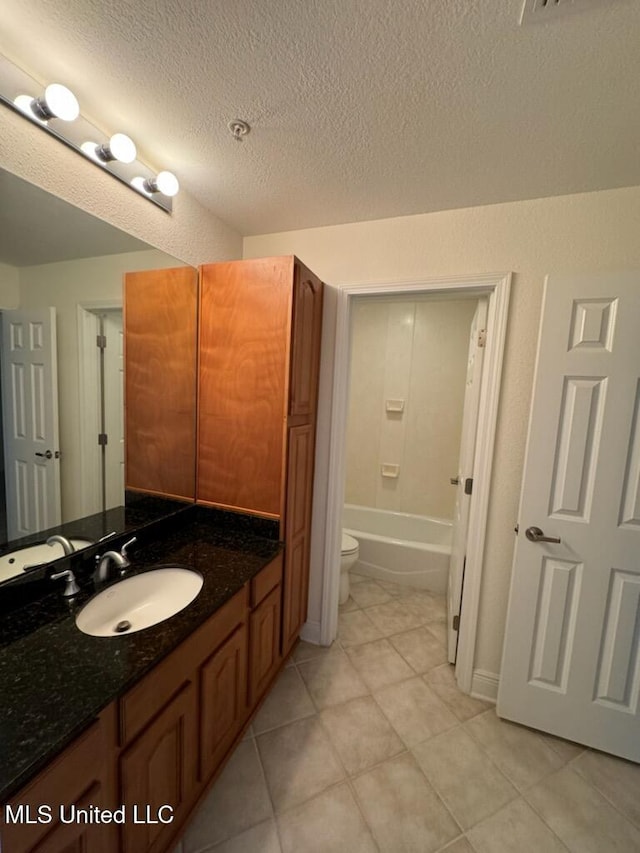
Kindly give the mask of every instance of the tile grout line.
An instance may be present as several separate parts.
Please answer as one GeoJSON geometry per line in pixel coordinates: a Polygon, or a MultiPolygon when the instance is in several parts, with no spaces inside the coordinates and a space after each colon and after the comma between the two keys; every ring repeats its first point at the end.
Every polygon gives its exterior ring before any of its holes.
{"type": "MultiPolygon", "coordinates": [[[[640,833],[640,825],[625,814],[595,785],[585,778],[574,768],[570,765],[581,756],[577,756],[568,763],[554,772],[558,773],[564,770],[569,770],[590,788],[608,805],[626,822],[640,833]]],[[[536,813],[538,813],[536,807],[523,795],[526,801],[536,813]]],[[[547,825],[542,815],[539,815],[543,822],[547,825]]],[[[530,789],[535,786],[531,786],[527,789],[527,793],[530,789]]]]}
{"type": "Polygon", "coordinates": [[[318,714],[319,721],[332,746],[345,775],[344,780],[339,784],[346,783],[361,816],[365,826],[369,831],[371,837],[377,849],[380,851],[380,847],[373,829],[368,822],[364,813],[352,782],[352,778],[347,769],[341,757],[331,742],[331,738],[329,734],[326,726],[318,714]]]}
{"type": "MultiPolygon", "coordinates": [[[[526,804],[541,821],[543,824],[569,853],[573,853],[571,849],[562,839],[549,824],[534,804],[530,802],[526,796],[526,792],[521,793],[521,798],[526,804]]],[[[531,785],[525,790],[530,791],[535,785],[531,785]]],[[[543,779],[536,783],[536,785],[548,777],[546,775],[543,779]]],[[[564,767],[559,769],[555,772],[565,769],[564,767]]]]}
{"type": "MultiPolygon", "coordinates": [[[[429,778],[417,760],[418,765],[432,787],[443,802],[461,828],[462,834],[466,834],[478,825],[499,813],[500,811],[519,799],[524,799],[522,793],[494,762],[483,752],[483,757],[492,767],[507,783],[513,791],[515,795],[506,802],[501,804],[478,820],[471,826],[466,828],[459,822],[433,782],[429,778]]],[[[445,731],[416,745],[416,747],[428,742],[441,735],[447,735],[457,729],[463,730],[463,724],[461,723],[456,727],[445,731]]],[[[413,748],[409,751],[413,754],[413,748]]]]}
{"type": "Polygon", "coordinates": [[[280,828],[271,791],[267,780],[263,762],[258,743],[256,734],[254,738],[254,744],[262,779],[270,804],[278,842],[281,853],[283,853],[282,838],[281,840],[280,828]]]}
{"type": "MultiPolygon", "coordinates": [[[[522,788],[512,777],[507,770],[502,768],[491,756],[484,746],[482,742],[474,732],[470,728],[466,728],[466,724],[476,719],[484,714],[495,713],[491,708],[461,723],[467,733],[480,748],[489,761],[504,775],[509,782],[516,790],[521,798],[526,790],[527,791],[542,781],[563,768],[566,764],[556,768],[551,769],[534,782],[522,788]]],[[[542,745],[548,746],[539,736],[538,739],[542,745]]],[[[554,750],[551,751],[560,759],[562,757],[554,750]]]]}
{"type": "MultiPolygon", "coordinates": [[[[610,797],[595,784],[585,777],[576,769],[572,765],[578,761],[585,753],[591,751],[598,753],[586,746],[582,753],[569,761],[565,766],[568,767],[581,778],[580,779],[592,788],[626,820],[635,828],[640,832],[640,819],[636,820],[623,812],[610,797]]],[[[640,775],[640,765],[638,765],[638,772],[640,775]]]]}
{"type": "Polygon", "coordinates": [[[443,847],[439,848],[433,853],[446,853],[455,844],[461,840],[465,840],[471,849],[472,853],[476,853],[476,848],[474,848],[467,836],[465,831],[455,838],[445,844],[443,847]]]}

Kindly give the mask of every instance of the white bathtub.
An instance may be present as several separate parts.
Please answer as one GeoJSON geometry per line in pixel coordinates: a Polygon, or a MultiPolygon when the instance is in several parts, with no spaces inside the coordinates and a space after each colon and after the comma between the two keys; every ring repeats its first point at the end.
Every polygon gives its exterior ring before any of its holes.
{"type": "Polygon", "coordinates": [[[343,530],[359,541],[359,559],[352,571],[378,579],[424,589],[439,594],[446,594],[451,548],[452,525],[450,520],[382,510],[346,504],[343,511],[343,530]]]}

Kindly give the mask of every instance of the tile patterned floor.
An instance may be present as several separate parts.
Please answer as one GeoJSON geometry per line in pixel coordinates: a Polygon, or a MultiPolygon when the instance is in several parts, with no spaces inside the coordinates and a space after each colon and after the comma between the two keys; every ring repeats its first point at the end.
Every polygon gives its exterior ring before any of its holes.
{"type": "Polygon", "coordinates": [[[640,767],[498,719],[492,706],[460,693],[446,659],[444,599],[355,575],[350,600],[341,608],[338,638],[330,650],[301,643],[176,849],[176,853],[361,853],[583,853],[640,852],[640,767]]]}

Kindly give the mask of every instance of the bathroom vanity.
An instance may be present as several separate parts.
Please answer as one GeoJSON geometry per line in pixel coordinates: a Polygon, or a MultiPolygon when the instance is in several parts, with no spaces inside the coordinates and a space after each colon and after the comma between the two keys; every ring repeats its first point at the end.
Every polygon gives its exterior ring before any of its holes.
{"type": "Polygon", "coordinates": [[[74,617],[92,591],[82,593],[78,601],[64,602],[59,589],[4,619],[0,667],[0,718],[3,758],[0,770],[0,801],[4,803],[3,849],[16,853],[81,850],[130,853],[167,851],[180,834],[189,815],[220,770],[285,660],[282,653],[281,609],[283,553],[271,522],[193,507],[167,537],[140,543],[132,558],[132,573],[171,563],[202,573],[204,584],[196,600],[170,619],[137,633],[96,638],[79,632],[74,617]],[[69,821],[77,808],[99,820],[113,811],[124,823],[69,821]]]}
{"type": "Polygon", "coordinates": [[[62,581],[51,581],[52,568],[41,569],[34,599],[4,616],[0,628],[0,802],[4,805],[3,849],[11,853],[166,853],[180,836],[186,821],[220,770],[294,646],[306,618],[323,285],[297,258],[291,256],[202,266],[199,281],[180,268],[125,275],[125,341],[126,485],[130,492],[152,500],[195,501],[169,517],[84,550],[67,558],[80,581],[80,594],[68,600],[62,596],[62,581]],[[96,591],[91,578],[95,554],[120,548],[134,532],[137,536],[129,574],[171,565],[198,572],[204,578],[201,592],[187,607],[164,621],[136,633],[118,633],[120,622],[110,637],[86,635],[76,626],[75,613],[96,591]]]}

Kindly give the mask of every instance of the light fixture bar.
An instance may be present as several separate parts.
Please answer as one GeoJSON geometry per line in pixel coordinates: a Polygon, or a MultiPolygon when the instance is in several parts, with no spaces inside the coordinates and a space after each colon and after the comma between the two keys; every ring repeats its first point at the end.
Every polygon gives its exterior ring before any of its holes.
{"type": "Polygon", "coordinates": [[[83,117],[80,112],[74,119],[73,101],[75,97],[66,87],[55,84],[45,87],[5,57],[0,54],[0,102],[26,118],[94,164],[128,186],[132,191],[168,212],[172,212],[172,196],[159,191],[148,192],[143,186],[157,186],[157,178],[164,172],[150,167],[138,159],[134,142],[123,134],[117,133],[110,136],[83,117]],[[56,114],[56,108],[63,112],[56,114]]]}

